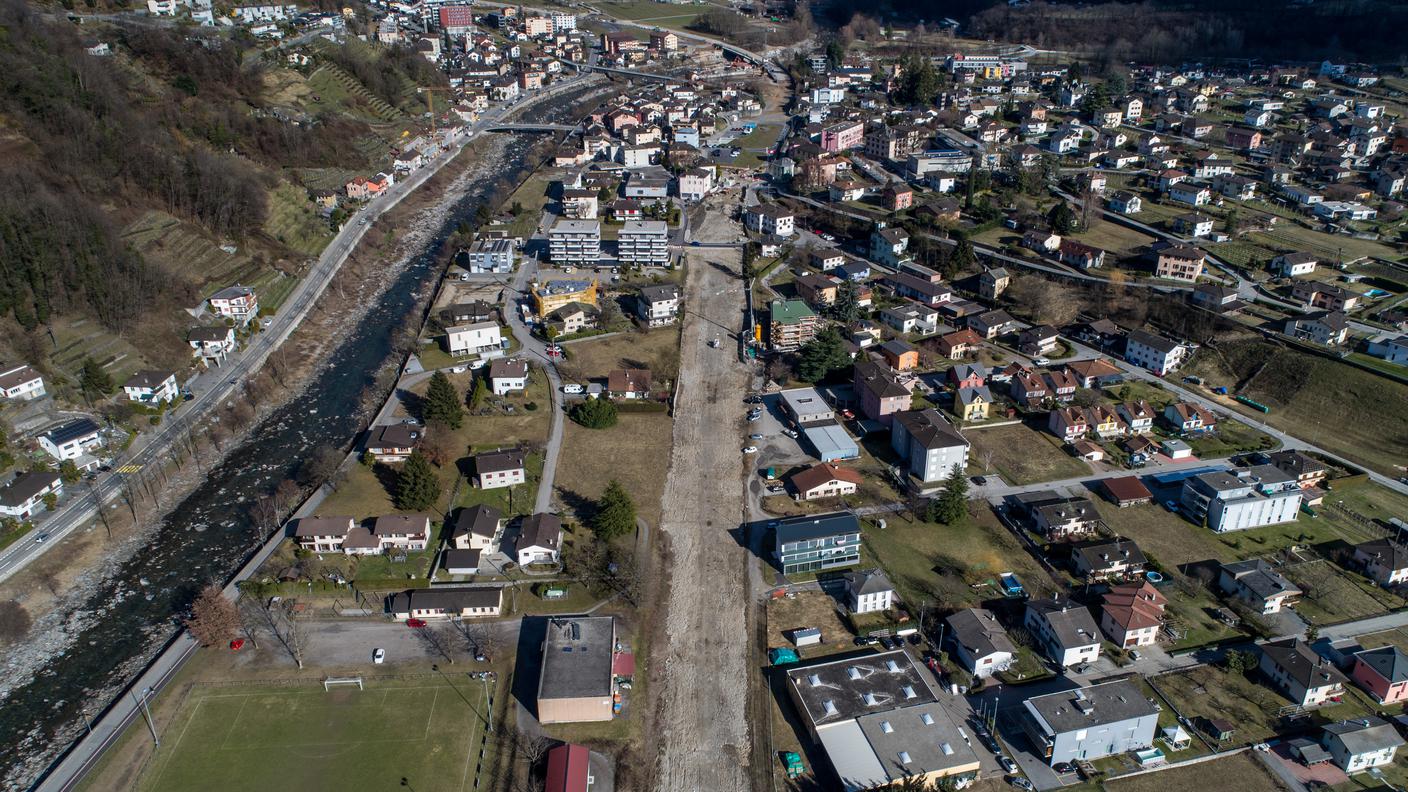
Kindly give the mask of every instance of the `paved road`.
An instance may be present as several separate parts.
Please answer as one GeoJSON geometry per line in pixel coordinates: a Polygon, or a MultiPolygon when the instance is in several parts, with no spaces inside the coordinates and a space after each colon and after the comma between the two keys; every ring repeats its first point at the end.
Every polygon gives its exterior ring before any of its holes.
{"type": "Polygon", "coordinates": [[[534,511],[541,514],[551,511],[556,466],[560,457],[563,434],[565,406],[562,391],[562,382],[554,360],[547,353],[547,344],[533,335],[530,329],[525,323],[519,306],[531,299],[529,285],[538,271],[537,259],[525,256],[520,259],[519,269],[512,281],[503,291],[502,313],[521,349],[517,354],[537,364],[546,375],[550,387],[551,413],[551,427],[545,450],[544,466],[537,493],[534,511]]]}

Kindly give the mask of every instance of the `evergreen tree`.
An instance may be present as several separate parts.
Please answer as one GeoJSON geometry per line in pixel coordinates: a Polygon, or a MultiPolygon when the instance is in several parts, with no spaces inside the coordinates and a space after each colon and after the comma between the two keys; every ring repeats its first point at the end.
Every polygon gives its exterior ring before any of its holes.
{"type": "Polygon", "coordinates": [[[968,483],[961,466],[955,464],[939,495],[930,501],[927,516],[928,520],[954,526],[967,518],[967,505],[968,483]]]}
{"type": "Polygon", "coordinates": [[[1061,201],[1048,213],[1048,221],[1054,233],[1064,236],[1074,233],[1077,229],[1077,219],[1074,212],[1065,201],[1061,201]]]}
{"type": "Polygon", "coordinates": [[[443,372],[437,371],[431,377],[422,406],[422,417],[426,422],[439,421],[453,429],[458,429],[463,423],[463,411],[460,398],[451,382],[443,372]]]}
{"type": "Polygon", "coordinates": [[[844,347],[844,342],[838,329],[833,326],[823,330],[811,341],[801,347],[798,354],[798,362],[796,368],[798,378],[807,382],[819,382],[834,372],[851,365],[851,359],[844,347]]]}
{"type": "Polygon", "coordinates": [[[397,509],[407,511],[422,511],[433,507],[439,499],[441,492],[440,483],[428,459],[418,451],[414,451],[403,465],[398,475],[394,501],[397,509]]]}
{"type": "Polygon", "coordinates": [[[482,376],[476,376],[468,397],[468,405],[473,410],[477,410],[481,408],[488,395],[488,387],[486,383],[486,378],[482,376]]]}
{"type": "Polygon", "coordinates": [[[828,64],[832,69],[839,68],[844,60],[846,53],[846,48],[843,42],[836,38],[832,38],[826,45],[826,56],[828,64]]]}
{"type": "Polygon", "coordinates": [[[597,503],[597,509],[592,522],[592,529],[598,538],[604,541],[628,534],[636,529],[636,510],[632,499],[619,482],[613,478],[607,486],[597,503]]]}
{"type": "Polygon", "coordinates": [[[951,260],[953,268],[957,271],[964,271],[975,267],[977,262],[976,255],[971,242],[965,237],[959,239],[955,247],[951,260]]]}
{"type": "Polygon", "coordinates": [[[939,77],[929,59],[914,52],[904,59],[899,84],[895,98],[903,104],[931,104],[939,90],[939,77]]]}
{"type": "Polygon", "coordinates": [[[90,398],[107,395],[113,392],[115,388],[113,380],[103,367],[90,357],[85,357],[79,376],[79,386],[83,393],[90,398]]]}
{"type": "Polygon", "coordinates": [[[596,429],[603,429],[616,425],[618,418],[618,410],[615,404],[605,397],[586,399],[574,405],[569,414],[574,421],[587,428],[596,429]]]}
{"type": "Polygon", "coordinates": [[[858,293],[855,283],[848,279],[843,281],[838,288],[835,302],[831,309],[831,314],[837,321],[847,324],[857,321],[861,318],[863,310],[858,301],[858,293]]]}

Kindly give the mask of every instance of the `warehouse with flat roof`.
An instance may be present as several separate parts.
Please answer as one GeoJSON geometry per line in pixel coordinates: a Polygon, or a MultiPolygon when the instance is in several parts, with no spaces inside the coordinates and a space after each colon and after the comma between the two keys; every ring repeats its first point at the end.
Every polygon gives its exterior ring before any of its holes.
{"type": "Polygon", "coordinates": [[[537,697],[539,722],[546,724],[597,721],[606,721],[612,719],[613,689],[612,665],[615,640],[614,617],[601,617],[550,618],[543,647],[542,665],[537,697]]]}

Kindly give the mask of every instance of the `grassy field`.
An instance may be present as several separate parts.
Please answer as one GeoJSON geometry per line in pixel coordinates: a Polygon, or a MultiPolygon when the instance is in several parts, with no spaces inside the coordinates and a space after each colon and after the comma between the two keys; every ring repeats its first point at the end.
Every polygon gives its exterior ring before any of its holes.
{"type": "Polygon", "coordinates": [[[804,659],[854,649],[852,634],[836,609],[836,603],[829,594],[818,591],[800,591],[783,598],[769,601],[766,606],[767,648],[788,647],[796,649],[804,659]],[[819,645],[798,648],[794,646],[789,637],[790,631],[806,627],[817,627],[821,629],[823,642],[819,645]]]}
{"type": "Polygon", "coordinates": [[[671,456],[673,429],[670,415],[663,413],[622,413],[616,427],[598,430],[587,429],[569,420],[565,426],[563,446],[556,473],[557,494],[566,506],[582,518],[612,479],[618,480],[635,501],[637,514],[654,528],[660,525],[660,505],[671,456]]]}
{"type": "Polygon", "coordinates": [[[1054,437],[1025,425],[1009,425],[969,431],[966,436],[972,444],[969,460],[969,474],[998,473],[1008,484],[1021,485],[1071,478],[1088,474],[1091,470],[1086,463],[1066,453],[1054,437]],[[991,466],[988,470],[987,454],[991,454],[991,466]]]}
{"type": "Polygon", "coordinates": [[[543,455],[534,453],[527,456],[524,461],[526,480],[524,484],[511,487],[502,487],[485,490],[471,485],[469,481],[463,482],[454,506],[467,507],[482,504],[498,509],[506,518],[515,515],[527,515],[533,512],[538,488],[541,481],[544,464],[543,455]]]}
{"type": "Polygon", "coordinates": [[[150,211],[121,231],[123,240],[137,249],[148,259],[173,275],[195,284],[204,296],[234,283],[252,281],[263,268],[251,258],[247,246],[241,246],[233,253],[227,253],[199,227],[158,211],[150,211]]]}
{"type": "MultiPolygon", "coordinates": [[[[656,2],[652,0],[631,0],[631,2],[605,2],[600,6],[603,11],[611,16],[621,19],[646,22],[656,26],[683,30],[699,16],[701,10],[694,6],[685,6],[656,2]]],[[[626,29],[639,35],[639,31],[626,29]]]]}
{"type": "MultiPolygon", "coordinates": [[[[1322,357],[1256,340],[1238,340],[1219,343],[1216,350],[1199,350],[1187,370],[1203,376],[1210,386],[1225,385],[1237,392],[1235,386],[1256,372],[1240,393],[1269,406],[1272,412],[1264,418],[1269,424],[1386,475],[1402,475],[1394,465],[1403,463],[1403,438],[1408,437],[1408,385],[1322,357]]],[[[1229,399],[1222,400],[1227,406],[1252,415],[1250,410],[1229,399]]]]}
{"type": "Polygon", "coordinates": [[[1092,222],[1089,230],[1072,236],[1077,241],[1100,248],[1117,255],[1128,255],[1138,248],[1146,246],[1155,241],[1154,237],[1109,221],[1096,219],[1092,222]]]}
{"type": "Polygon", "coordinates": [[[316,256],[330,243],[333,234],[326,220],[321,217],[303,189],[287,182],[280,182],[278,186],[269,191],[268,212],[264,228],[268,234],[293,250],[308,256],[316,256]]]}
{"type": "Polygon", "coordinates": [[[593,338],[564,345],[568,355],[567,370],[576,376],[585,379],[604,379],[612,369],[645,368],[651,370],[653,387],[675,378],[678,372],[680,339],[678,326],[668,326],[643,332],[629,331],[599,339],[593,338]]]}
{"type": "Polygon", "coordinates": [[[194,688],[164,736],[166,740],[138,782],[138,789],[153,792],[199,789],[207,790],[296,789],[383,790],[405,787],[423,792],[468,790],[474,787],[474,761],[483,732],[481,713],[486,710],[480,686],[466,680],[452,681],[447,677],[410,681],[368,681],[365,691],[343,686],[326,693],[320,684],[194,688]]]}
{"type": "Polygon", "coordinates": [[[970,519],[962,526],[948,526],[914,521],[904,514],[887,515],[884,531],[871,524],[865,525],[864,546],[884,569],[906,602],[917,603],[926,598],[947,608],[972,606],[1001,595],[996,586],[997,575],[1009,571],[1016,574],[1033,597],[1054,592],[1054,581],[985,504],[975,502],[970,505],[970,519]]]}
{"type": "MultiPolygon", "coordinates": [[[[1293,702],[1257,679],[1210,666],[1200,666],[1188,671],[1158,676],[1154,681],[1156,687],[1182,715],[1196,721],[1200,718],[1223,718],[1237,725],[1237,731],[1231,741],[1237,745],[1264,741],[1274,736],[1289,724],[1283,724],[1278,712],[1293,702]]],[[[1308,715],[1313,723],[1324,723],[1365,714],[1369,709],[1352,688],[1346,691],[1343,703],[1315,709],[1308,715]]]]}
{"type": "Polygon", "coordinates": [[[1296,612],[1309,623],[1319,625],[1332,624],[1379,615],[1403,606],[1404,600],[1396,594],[1374,586],[1356,573],[1340,568],[1327,559],[1283,568],[1285,575],[1304,592],[1295,608],[1296,612]]]}
{"type": "Polygon", "coordinates": [[[1105,782],[1104,787],[1109,792],[1165,792],[1169,790],[1234,789],[1240,792],[1283,792],[1287,788],[1250,754],[1240,753],[1225,758],[1125,779],[1105,782]]]}
{"type": "Polygon", "coordinates": [[[1247,235],[1246,239],[1255,244],[1282,252],[1293,251],[1304,251],[1318,254],[1332,262],[1341,259],[1350,260],[1363,257],[1373,257],[1396,261],[1403,259],[1403,250],[1376,241],[1359,239],[1350,236],[1320,232],[1292,223],[1282,223],[1275,230],[1247,235]]]}

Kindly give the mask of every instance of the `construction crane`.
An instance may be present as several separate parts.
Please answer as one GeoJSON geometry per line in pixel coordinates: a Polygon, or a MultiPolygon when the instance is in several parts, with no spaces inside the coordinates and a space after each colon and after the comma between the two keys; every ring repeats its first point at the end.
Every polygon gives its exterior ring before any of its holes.
{"type": "Polygon", "coordinates": [[[431,134],[433,136],[436,130],[436,116],[434,108],[433,99],[435,93],[440,92],[450,93],[453,89],[447,86],[443,87],[417,86],[417,91],[424,94],[426,98],[428,111],[430,116],[431,134]]]}

